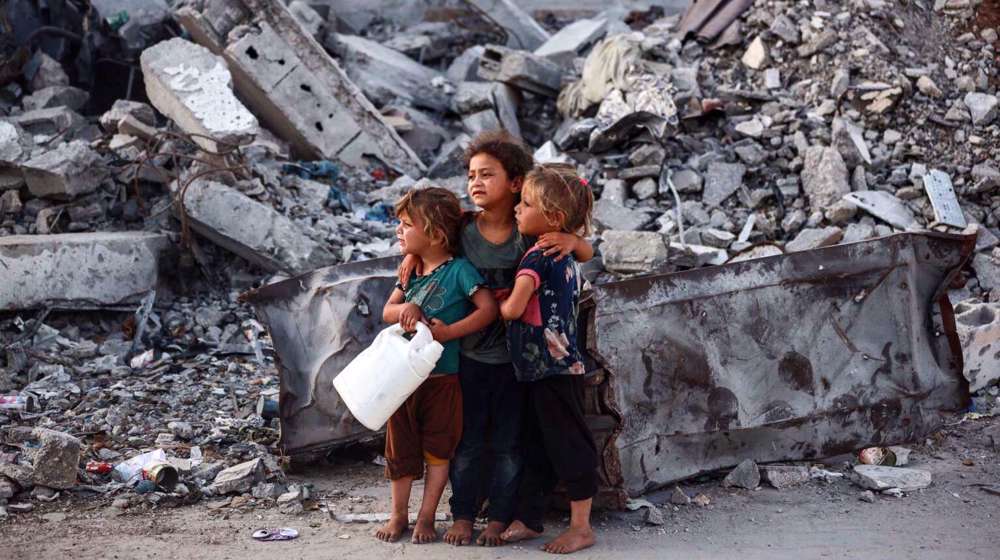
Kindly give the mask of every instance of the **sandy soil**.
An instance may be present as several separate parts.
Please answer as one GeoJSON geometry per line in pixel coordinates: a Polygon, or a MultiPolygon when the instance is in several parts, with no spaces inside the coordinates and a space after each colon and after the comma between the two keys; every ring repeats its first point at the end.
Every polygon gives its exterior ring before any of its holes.
{"type": "MultiPolygon", "coordinates": [[[[718,476],[681,486],[690,496],[702,491],[712,499],[709,507],[670,506],[668,490],[646,496],[651,502],[664,505],[665,525],[657,527],[644,524],[640,512],[597,512],[594,517],[599,543],[577,558],[732,558],[738,555],[743,560],[793,558],[897,558],[992,559],[1000,557],[1000,496],[985,492],[976,484],[1000,484],[1000,453],[991,445],[990,435],[1000,440],[1000,417],[967,422],[942,431],[930,445],[915,446],[911,465],[933,472],[933,486],[902,498],[880,497],[874,505],[858,500],[859,489],[843,479],[831,483],[816,481],[780,491],[765,487],[752,491],[720,488],[718,476]]],[[[232,559],[260,558],[295,559],[364,558],[512,558],[549,556],[537,550],[543,540],[503,548],[454,547],[441,543],[417,546],[407,542],[384,544],[371,537],[373,524],[342,524],[332,519],[330,513],[388,511],[388,490],[379,467],[368,462],[352,461],[313,467],[290,475],[293,481],[312,482],[319,509],[296,516],[281,515],[274,506],[210,509],[210,501],[172,509],[143,506],[116,517],[109,498],[63,500],[11,518],[0,526],[0,558],[16,560],[67,556],[76,560],[104,558],[153,560],[181,558],[232,559]],[[249,536],[257,528],[291,526],[301,531],[298,540],[258,543],[249,536]],[[43,515],[56,512],[67,516],[61,521],[45,521],[43,515]]],[[[567,520],[555,511],[547,529],[553,535],[567,520]]],[[[828,461],[832,470],[844,470],[843,461],[828,461]]]]}

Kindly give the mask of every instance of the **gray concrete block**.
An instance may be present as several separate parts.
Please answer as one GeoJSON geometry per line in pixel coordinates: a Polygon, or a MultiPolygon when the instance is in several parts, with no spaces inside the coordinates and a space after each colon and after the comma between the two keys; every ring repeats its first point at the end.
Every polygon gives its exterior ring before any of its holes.
{"type": "Polygon", "coordinates": [[[578,20],[562,28],[536,49],[533,54],[546,58],[563,65],[568,65],[588,47],[604,36],[608,27],[608,20],[604,18],[578,20]]]}
{"type": "Polygon", "coordinates": [[[68,199],[97,190],[109,173],[101,156],[91,149],[87,143],[81,140],[75,140],[71,142],[61,144],[52,150],[46,151],[23,163],[22,171],[29,190],[35,197],[46,197],[62,199],[68,199]]]}
{"type": "Polygon", "coordinates": [[[507,46],[518,49],[533,50],[539,47],[549,39],[549,33],[526,12],[511,0],[467,0],[483,14],[488,14],[492,21],[501,26],[507,31],[508,37],[507,46]]]}
{"type": "Polygon", "coordinates": [[[480,59],[479,76],[483,79],[502,82],[523,90],[545,96],[556,97],[559,93],[563,71],[559,65],[545,58],[539,57],[527,52],[515,50],[495,45],[487,45],[480,59]]]}
{"type": "Polygon", "coordinates": [[[169,244],[166,236],[147,232],[107,232],[103,233],[73,233],[53,235],[31,235],[0,237],[0,309],[26,309],[48,306],[63,308],[91,308],[135,303],[144,294],[157,286],[159,256],[169,244]]]}
{"type": "Polygon", "coordinates": [[[299,226],[269,206],[262,204],[223,184],[199,179],[189,186],[182,201],[193,229],[214,243],[268,270],[297,274],[335,263],[336,259],[324,248],[307,236],[299,226]]]}
{"type": "Polygon", "coordinates": [[[195,142],[208,150],[219,151],[219,142],[238,143],[251,139],[258,130],[257,119],[236,97],[232,90],[232,76],[223,58],[214,54],[206,48],[181,38],[175,38],[157,44],[143,51],[140,60],[148,96],[153,106],[187,132],[201,135],[194,137],[195,142]]]}

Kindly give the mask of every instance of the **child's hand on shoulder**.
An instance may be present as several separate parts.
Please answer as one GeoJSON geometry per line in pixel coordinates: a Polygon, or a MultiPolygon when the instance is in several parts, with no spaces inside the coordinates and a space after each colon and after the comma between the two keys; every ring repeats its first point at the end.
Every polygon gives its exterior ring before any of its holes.
{"type": "Polygon", "coordinates": [[[424,320],[423,314],[419,306],[413,303],[406,303],[401,307],[399,314],[399,323],[406,332],[412,332],[416,330],[416,324],[424,320]]]}
{"type": "Polygon", "coordinates": [[[541,235],[538,240],[537,245],[545,250],[543,254],[547,256],[552,255],[558,255],[555,260],[558,261],[571,254],[575,251],[581,238],[573,234],[560,232],[550,232],[541,235]]]}
{"type": "Polygon", "coordinates": [[[397,270],[398,281],[402,286],[404,290],[407,288],[410,278],[415,271],[419,275],[421,272],[421,259],[415,255],[407,254],[403,259],[397,270]]]}

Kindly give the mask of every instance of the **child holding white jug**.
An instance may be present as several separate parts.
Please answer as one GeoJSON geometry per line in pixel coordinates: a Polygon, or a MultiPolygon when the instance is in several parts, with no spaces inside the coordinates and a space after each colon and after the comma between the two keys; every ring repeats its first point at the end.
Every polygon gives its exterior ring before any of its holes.
{"type": "Polygon", "coordinates": [[[405,289],[400,284],[394,289],[383,310],[383,319],[389,323],[397,323],[408,332],[416,331],[418,321],[428,324],[434,339],[443,344],[444,349],[431,374],[388,420],[385,449],[386,473],[391,482],[392,511],[390,520],[375,532],[379,539],[389,542],[397,541],[408,526],[408,505],[412,482],[426,474],[423,498],[413,531],[412,542],[418,544],[434,541],[438,536],[434,526],[435,513],[448,479],[449,462],[453,457],[462,433],[462,395],[457,376],[459,365],[459,339],[491,324],[497,318],[497,305],[489,290],[481,289],[484,279],[466,259],[455,257],[463,214],[457,197],[446,189],[433,187],[409,191],[394,207],[400,223],[396,230],[401,252],[418,260],[422,274],[412,274],[405,289]]]}
{"type": "MultiPolygon", "coordinates": [[[[584,363],[577,344],[578,299],[583,284],[580,270],[572,256],[560,260],[544,254],[542,247],[534,246],[525,254],[517,271],[513,290],[500,307],[501,314],[508,322],[508,342],[517,378],[526,387],[526,404],[522,444],[525,450],[525,461],[515,518],[504,534],[505,540],[513,541],[537,537],[543,532],[542,520],[549,496],[559,479],[565,483],[571,509],[570,528],[541,548],[549,553],[571,553],[594,545],[595,537],[589,521],[592,500],[598,489],[596,445],[585,421],[583,405],[584,363]]],[[[517,227],[522,235],[537,237],[554,232],[577,234],[589,231],[593,196],[588,184],[577,175],[573,166],[564,164],[549,164],[536,167],[527,175],[516,213],[517,227]]]]}

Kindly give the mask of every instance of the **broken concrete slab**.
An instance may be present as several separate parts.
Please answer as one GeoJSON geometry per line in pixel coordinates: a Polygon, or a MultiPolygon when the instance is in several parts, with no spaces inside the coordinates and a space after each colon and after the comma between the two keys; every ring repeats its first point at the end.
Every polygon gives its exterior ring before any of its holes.
{"type": "Polygon", "coordinates": [[[311,6],[302,0],[294,0],[288,4],[288,10],[296,19],[306,32],[316,39],[320,38],[325,22],[322,16],[311,6]]]}
{"type": "Polygon", "coordinates": [[[0,237],[0,261],[7,280],[0,284],[0,309],[29,309],[45,306],[70,309],[132,304],[144,294],[157,286],[159,256],[170,245],[166,236],[147,232],[105,232],[101,233],[71,233],[51,235],[20,235],[0,237]]]}
{"type": "Polygon", "coordinates": [[[602,242],[600,246],[604,267],[609,271],[626,274],[650,272],[662,266],[668,262],[668,251],[663,236],[657,232],[634,231],[606,230],[602,234],[602,242]]]}
{"type": "Polygon", "coordinates": [[[334,263],[337,259],[317,242],[308,237],[299,226],[270,206],[261,203],[223,184],[206,180],[195,180],[187,189],[182,201],[187,216],[193,229],[213,242],[268,270],[296,274],[334,263]]]}
{"type": "Polygon", "coordinates": [[[214,13],[211,2],[200,12],[187,6],[174,14],[182,26],[198,42],[226,59],[232,72],[237,93],[269,129],[291,144],[294,154],[303,159],[336,159],[353,166],[367,167],[373,157],[392,168],[412,176],[424,175],[426,168],[416,154],[382,117],[376,109],[318,42],[306,33],[281,3],[264,0],[228,0],[224,17],[214,13]],[[236,25],[248,25],[248,33],[228,35],[236,25]]]}
{"type": "Polygon", "coordinates": [[[478,72],[479,60],[486,48],[481,45],[474,45],[464,51],[452,61],[446,72],[446,77],[454,84],[466,81],[475,81],[479,79],[478,72]]]}
{"type": "Polygon", "coordinates": [[[471,82],[467,81],[457,84],[456,92],[451,101],[452,108],[461,115],[468,115],[484,111],[492,112],[498,125],[493,128],[503,128],[520,138],[520,126],[517,116],[517,111],[521,101],[521,95],[516,89],[502,82],[471,82]]]}
{"type": "Polygon", "coordinates": [[[801,230],[793,240],[788,242],[785,246],[786,252],[806,251],[837,244],[843,237],[843,230],[835,226],[830,226],[822,229],[816,228],[808,228],[801,230]]]}
{"type": "Polygon", "coordinates": [[[863,135],[863,130],[846,118],[835,117],[832,126],[832,138],[835,145],[846,165],[852,168],[860,164],[871,165],[872,159],[863,135]]]}
{"type": "Polygon", "coordinates": [[[930,486],[932,479],[931,473],[927,471],[918,469],[861,464],[853,467],[853,481],[863,488],[879,491],[895,488],[904,491],[918,490],[930,486]]]}
{"type": "Polygon", "coordinates": [[[3,120],[17,125],[30,134],[49,137],[59,134],[68,139],[72,138],[76,132],[87,126],[87,122],[81,115],[66,107],[56,107],[24,112],[19,115],[8,117],[3,120]]]}
{"type": "Polygon", "coordinates": [[[208,489],[217,495],[221,495],[233,493],[240,494],[249,493],[254,486],[265,479],[265,467],[262,459],[257,458],[225,469],[218,473],[208,489]]]}
{"type": "Polygon", "coordinates": [[[982,252],[975,254],[972,263],[972,267],[975,272],[980,285],[985,290],[989,290],[1000,289],[1000,250],[994,248],[994,252],[982,252]]]}
{"type": "Polygon", "coordinates": [[[1000,377],[1000,304],[980,302],[973,300],[962,302],[955,306],[955,319],[958,336],[961,343],[964,365],[963,373],[968,380],[970,393],[974,393],[996,382],[1000,377]]]}
{"type": "Polygon", "coordinates": [[[156,44],[142,52],[140,59],[147,94],[153,106],[187,132],[194,134],[193,140],[205,149],[216,152],[228,145],[245,143],[252,139],[258,128],[257,119],[236,97],[232,90],[232,76],[224,60],[204,47],[181,38],[175,38],[156,44]]]}
{"type": "Polygon", "coordinates": [[[378,106],[386,105],[401,100],[416,106],[439,111],[449,109],[449,97],[443,89],[434,85],[436,81],[443,80],[443,76],[438,72],[413,60],[406,55],[363,37],[332,33],[327,36],[325,46],[339,56],[340,63],[348,75],[361,89],[370,100],[378,106]]]}
{"type": "Polygon", "coordinates": [[[535,49],[533,54],[543,57],[563,65],[568,65],[588,47],[600,39],[607,32],[608,24],[607,18],[600,17],[598,18],[577,20],[564,27],[549,38],[546,42],[535,49]]]}
{"type": "Polygon", "coordinates": [[[0,121],[0,164],[15,164],[25,158],[29,157],[33,146],[33,142],[28,134],[16,124],[11,122],[0,121]]]}
{"type": "Polygon", "coordinates": [[[23,163],[22,168],[24,178],[29,190],[34,196],[62,199],[68,199],[97,190],[108,175],[108,170],[101,156],[82,140],[76,140],[61,144],[52,150],[46,151],[23,163]]]}
{"type": "Polygon", "coordinates": [[[749,490],[754,490],[760,485],[761,477],[757,464],[752,459],[746,459],[738,464],[736,468],[729,472],[722,482],[722,486],[726,488],[735,487],[743,488],[749,490]]]}
{"type": "Polygon", "coordinates": [[[919,225],[912,211],[899,199],[890,193],[883,191],[860,191],[847,193],[843,198],[877,218],[899,229],[905,230],[919,225]]]}
{"type": "Polygon", "coordinates": [[[32,476],[32,484],[59,489],[72,488],[76,483],[81,447],[81,441],[74,436],[59,431],[42,428],[36,428],[30,433],[37,442],[37,447],[33,447],[30,452],[33,467],[32,476]]]}
{"type": "Polygon", "coordinates": [[[614,201],[601,198],[594,205],[593,219],[599,229],[630,231],[638,230],[652,220],[651,215],[645,211],[629,209],[614,201]]]}
{"type": "Polygon", "coordinates": [[[50,86],[37,91],[30,95],[23,98],[22,103],[23,108],[28,111],[42,109],[64,106],[76,111],[78,111],[86,105],[89,99],[89,94],[85,91],[76,87],[66,86],[50,86]]]}
{"type": "Polygon", "coordinates": [[[806,482],[810,481],[810,470],[808,466],[767,465],[760,467],[761,479],[773,487],[779,490],[797,485],[806,482]]]}
{"type": "Polygon", "coordinates": [[[704,180],[704,190],[702,200],[709,208],[718,206],[726,199],[737,191],[743,183],[743,177],[747,168],[742,164],[719,162],[711,162],[708,167],[704,180]]]}
{"type": "Polygon", "coordinates": [[[468,0],[469,4],[473,6],[479,13],[487,15],[491,23],[503,27],[507,32],[508,37],[507,46],[512,48],[529,51],[538,48],[550,38],[548,32],[527,13],[519,7],[511,0],[468,0]]]}
{"type": "Polygon", "coordinates": [[[41,49],[39,49],[25,66],[25,75],[30,85],[32,91],[38,91],[47,87],[56,86],[70,86],[70,81],[69,77],[66,73],[59,62],[52,58],[41,49]]]}
{"type": "Polygon", "coordinates": [[[116,132],[118,128],[118,124],[125,116],[131,116],[146,125],[151,126],[156,126],[156,115],[152,107],[145,103],[134,101],[120,99],[115,101],[111,108],[101,116],[99,121],[103,129],[108,132],[116,132]]]}
{"type": "Polygon", "coordinates": [[[559,65],[547,59],[525,52],[494,45],[487,45],[481,57],[478,72],[479,77],[488,80],[503,82],[520,89],[540,95],[554,98],[559,95],[563,70],[559,65]]]}
{"type": "Polygon", "coordinates": [[[812,146],[807,149],[804,156],[804,163],[800,177],[802,182],[802,187],[809,200],[810,206],[814,209],[823,209],[832,205],[838,201],[845,195],[851,192],[847,168],[843,158],[838,150],[834,148],[819,146],[812,146]]]}

